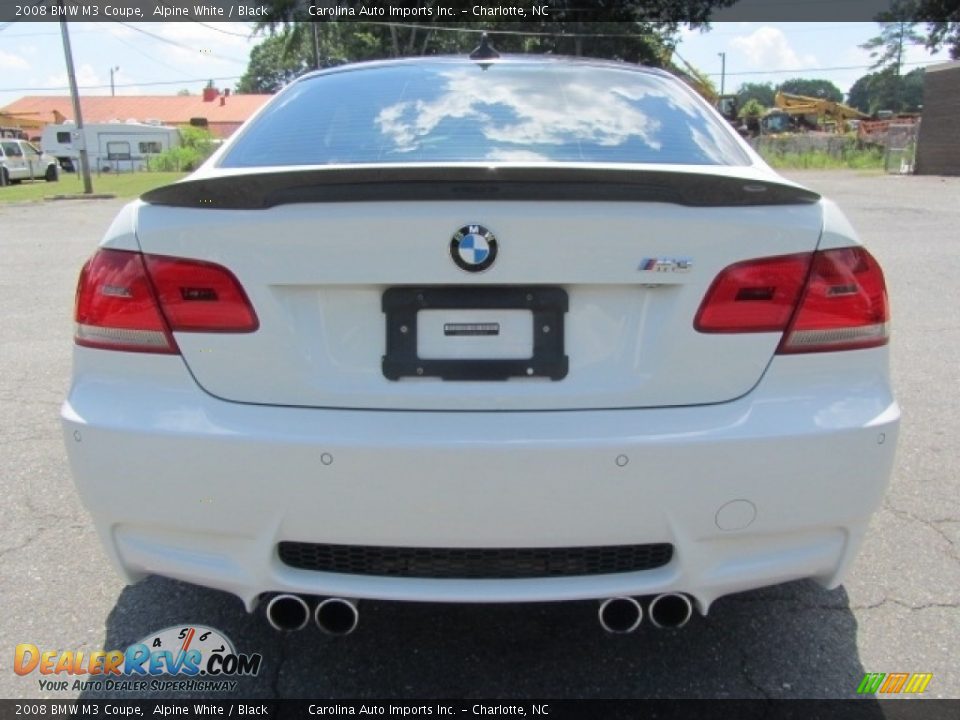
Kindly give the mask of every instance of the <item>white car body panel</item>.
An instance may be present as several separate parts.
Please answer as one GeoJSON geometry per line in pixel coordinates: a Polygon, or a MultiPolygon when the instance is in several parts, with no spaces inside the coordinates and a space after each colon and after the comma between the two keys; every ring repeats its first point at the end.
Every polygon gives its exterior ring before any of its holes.
{"type": "Polygon", "coordinates": [[[692,594],[703,612],[720,595],[811,576],[830,587],[839,583],[881,498],[892,463],[900,412],[887,386],[887,348],[774,359],[761,384],[745,398],[707,407],[524,413],[388,412],[252,406],[218,400],[198,389],[181,359],[75,349],[75,382],[63,411],[65,439],[80,492],[112,557],[129,581],[157,573],[234,592],[251,608],[266,590],[349,597],[428,601],[491,602],[575,599],[680,591],[692,594]],[[670,565],[650,571],[601,576],[512,580],[449,580],[371,577],[311,572],[285,567],[276,556],[275,544],[283,540],[419,547],[546,547],[669,541],[678,548],[670,565]],[[748,502],[756,516],[745,528],[721,530],[725,507],[735,520],[748,502]]]}
{"type": "MultiPolygon", "coordinates": [[[[154,573],[221,589],[239,596],[251,612],[268,593],[416,601],[524,602],[685,593],[703,613],[722,595],[807,577],[833,588],[843,580],[890,477],[901,414],[890,388],[887,347],[792,355],[776,354],[781,332],[704,334],[691,325],[701,302],[720,270],[741,260],[856,246],[860,241],[839,209],[830,200],[747,207],[695,207],[664,202],[423,200],[411,201],[303,202],[258,209],[188,208],[134,201],[120,212],[100,246],[223,264],[238,278],[260,320],[252,334],[175,332],[181,356],[75,348],[73,382],[62,412],[65,442],[79,492],[114,563],[130,583],[154,573]],[[461,382],[424,378],[385,379],[380,363],[386,347],[383,291],[399,286],[547,286],[568,292],[564,348],[571,362],[567,378],[461,382]],[[475,579],[378,576],[305,570],[284,563],[277,548],[283,542],[414,548],[558,548],[670,543],[675,551],[667,564],[648,570],[579,576],[475,579]],[[470,275],[450,258],[450,237],[461,225],[482,224],[498,235],[499,256],[490,270],[470,275]],[[639,272],[641,259],[692,257],[690,272],[639,272]]],[[[545,168],[633,169],[798,186],[778,176],[724,123],[751,164],[733,167],[549,162],[545,168]]],[[[223,168],[217,166],[243,134],[242,129],[188,180],[316,171],[317,167],[223,168]]],[[[527,340],[511,329],[509,342],[492,347],[473,337],[485,358],[514,356],[527,340]]],[[[432,337],[421,345],[422,354],[461,356],[449,338],[432,337]]],[[[484,322],[474,311],[425,319],[425,323],[484,322]]],[[[479,163],[446,163],[443,168],[486,168],[479,163]]]]}
{"type": "Polygon", "coordinates": [[[814,251],[821,231],[822,213],[818,205],[735,208],[691,208],[663,203],[503,203],[426,201],[287,205],[263,210],[216,210],[139,206],[136,233],[143,252],[204,260],[228,265],[245,288],[262,323],[254,334],[179,333],[176,340],[197,383],[216,397],[242,402],[325,407],[438,410],[547,409],[660,406],[720,402],[745,394],[756,384],[776,349],[781,333],[702,334],[691,323],[710,283],[725,266],[744,259],[814,251]],[[564,287],[571,298],[565,328],[571,374],[561,382],[522,379],[501,382],[446,383],[435,378],[386,379],[381,371],[384,337],[381,297],[386,288],[399,285],[552,285],[564,287]],[[487,272],[470,274],[451,263],[448,248],[452,233],[469,222],[482,224],[498,235],[499,260],[487,272]],[[638,270],[644,257],[691,257],[692,269],[684,274],[638,270]]]}

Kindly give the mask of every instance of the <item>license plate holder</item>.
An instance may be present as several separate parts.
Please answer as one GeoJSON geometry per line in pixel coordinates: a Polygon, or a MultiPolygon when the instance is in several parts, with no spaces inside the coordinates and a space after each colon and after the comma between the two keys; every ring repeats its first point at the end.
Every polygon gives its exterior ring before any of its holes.
{"type": "Polygon", "coordinates": [[[384,377],[396,381],[406,377],[438,377],[444,380],[471,381],[501,381],[514,377],[562,379],[568,374],[569,361],[564,352],[564,322],[569,303],[567,292],[563,288],[540,286],[525,287],[505,286],[461,287],[396,287],[387,289],[382,295],[382,310],[386,316],[386,353],[381,360],[384,377]],[[517,309],[528,310],[532,313],[533,352],[530,358],[473,358],[439,359],[420,358],[417,351],[418,314],[420,310],[459,310],[491,309],[502,310],[517,309]]]}

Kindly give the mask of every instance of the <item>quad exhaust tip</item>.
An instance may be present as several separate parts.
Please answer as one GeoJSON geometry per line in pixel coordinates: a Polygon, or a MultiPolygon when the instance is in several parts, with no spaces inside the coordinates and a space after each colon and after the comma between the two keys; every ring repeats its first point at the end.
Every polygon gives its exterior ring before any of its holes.
{"type": "Polygon", "coordinates": [[[622,634],[633,632],[640,626],[643,618],[643,609],[638,601],[630,597],[615,597],[604,600],[600,605],[598,613],[600,624],[607,633],[622,634]]]}
{"type": "Polygon", "coordinates": [[[673,593],[658,595],[651,600],[648,609],[651,623],[657,628],[666,629],[680,628],[687,624],[691,617],[693,609],[691,601],[686,595],[673,593]]]}
{"type": "Polygon", "coordinates": [[[320,602],[315,609],[314,618],[317,627],[325,633],[335,636],[343,636],[348,635],[356,629],[359,619],[359,613],[355,602],[341,598],[329,598],[320,602]]]}
{"type": "Polygon", "coordinates": [[[271,599],[266,608],[266,617],[269,623],[277,631],[297,631],[303,629],[308,624],[310,617],[310,609],[306,601],[297,595],[287,594],[279,594],[271,599]]]}

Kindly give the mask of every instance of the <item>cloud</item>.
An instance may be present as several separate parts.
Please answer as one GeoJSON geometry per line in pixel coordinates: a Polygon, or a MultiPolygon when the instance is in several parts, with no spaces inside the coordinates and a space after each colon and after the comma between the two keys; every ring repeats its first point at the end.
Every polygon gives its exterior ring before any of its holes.
{"type": "Polygon", "coordinates": [[[30,65],[26,59],[18,55],[0,50],[0,69],[9,70],[24,70],[29,69],[30,65]]]}
{"type": "Polygon", "coordinates": [[[261,38],[251,38],[254,25],[247,23],[205,23],[165,22],[161,23],[143,23],[126,26],[115,23],[105,24],[108,32],[122,42],[135,44],[145,52],[163,57],[166,61],[196,70],[203,65],[219,65],[218,70],[235,63],[246,64],[249,52],[261,38]]]}
{"type": "Polygon", "coordinates": [[[764,70],[815,68],[820,64],[815,55],[811,54],[800,55],[794,50],[785,34],[777,28],[764,26],[747,35],[737,36],[731,39],[730,45],[745,56],[750,65],[764,70]]]}
{"type": "MultiPolygon", "coordinates": [[[[89,63],[84,63],[75,69],[76,80],[84,95],[104,95],[109,94],[109,82],[102,79],[89,63]]],[[[42,84],[46,87],[57,89],[67,88],[69,84],[68,76],[64,72],[53,75],[49,75],[42,84]]]]}
{"type": "MultiPolygon", "coordinates": [[[[420,140],[430,135],[441,122],[452,119],[472,118],[477,121],[489,142],[507,144],[510,151],[524,145],[565,145],[573,137],[610,147],[620,145],[635,137],[654,149],[659,148],[660,123],[629,101],[642,99],[633,89],[610,87],[601,89],[583,82],[572,82],[563,89],[570,107],[559,106],[555,95],[519,78],[510,78],[493,87],[475,72],[456,70],[443,73],[446,84],[442,93],[432,100],[402,101],[383,109],[376,120],[381,132],[393,141],[393,152],[409,152],[420,149],[420,140]],[[569,108],[577,108],[578,112],[570,112],[569,108]]],[[[662,91],[643,87],[643,95],[663,97],[662,91]]],[[[670,101],[686,100],[686,96],[678,93],[670,101]]]]}

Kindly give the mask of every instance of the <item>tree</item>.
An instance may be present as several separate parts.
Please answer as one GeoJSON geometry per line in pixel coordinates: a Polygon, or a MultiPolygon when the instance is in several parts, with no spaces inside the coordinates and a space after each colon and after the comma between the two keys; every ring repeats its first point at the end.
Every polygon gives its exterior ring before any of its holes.
{"type": "Polygon", "coordinates": [[[948,49],[951,58],[955,60],[960,59],[960,2],[956,0],[914,0],[904,4],[911,20],[925,23],[927,33],[924,39],[927,48],[934,52],[944,47],[948,49]]]}
{"type": "Polygon", "coordinates": [[[742,83],[737,92],[737,104],[742,108],[746,106],[749,101],[754,100],[763,106],[768,108],[774,106],[774,97],[776,91],[772,83],[742,83]]]}
{"type": "Polygon", "coordinates": [[[904,75],[901,82],[900,112],[919,112],[922,108],[924,100],[924,80],[925,72],[924,68],[917,68],[904,75]]]}
{"type": "Polygon", "coordinates": [[[878,16],[890,19],[878,22],[880,33],[859,46],[870,51],[870,55],[874,60],[871,70],[892,70],[899,77],[902,68],[904,49],[906,45],[923,43],[924,38],[916,29],[917,22],[907,20],[910,15],[910,9],[906,3],[895,0],[891,10],[878,16]]]}
{"type": "Polygon", "coordinates": [[[742,119],[759,117],[764,115],[768,107],[764,105],[754,97],[750,97],[740,109],[738,116],[742,119]]]}
{"type": "Polygon", "coordinates": [[[870,73],[861,77],[852,85],[848,94],[847,104],[867,114],[872,114],[877,109],[873,107],[873,94],[871,89],[871,85],[878,73],[870,73]]]}
{"type": "Polygon", "coordinates": [[[859,78],[852,87],[848,95],[848,104],[868,114],[874,114],[880,110],[891,110],[895,112],[918,112],[923,102],[923,84],[924,72],[923,68],[917,68],[899,79],[899,93],[895,91],[895,86],[889,71],[870,73],[859,78]]]}
{"type": "Polygon", "coordinates": [[[781,83],[776,90],[787,93],[808,96],[838,102],[843,101],[843,93],[831,81],[820,79],[813,79],[795,78],[781,83]]]}
{"type": "MultiPolygon", "coordinates": [[[[239,91],[274,91],[304,70],[331,66],[346,62],[389,57],[468,52],[478,45],[480,31],[489,31],[495,47],[501,52],[542,53],[591,56],[659,66],[668,65],[682,23],[692,28],[706,28],[712,10],[731,5],[737,0],[581,0],[575,12],[551,6],[549,19],[514,21],[493,20],[458,22],[455,29],[432,14],[407,24],[343,22],[332,20],[311,23],[307,0],[266,0],[267,13],[255,31],[269,36],[253,50],[248,70],[238,86],[239,91]]],[[[378,6],[377,0],[342,0],[337,6],[354,10],[348,17],[358,19],[361,8],[378,6]]],[[[419,7],[435,10],[437,0],[424,0],[419,7]]]]}
{"type": "Polygon", "coordinates": [[[237,93],[275,93],[286,84],[310,68],[307,58],[309,50],[302,38],[292,38],[289,31],[266,38],[252,49],[248,65],[236,88],[237,93]]]}
{"type": "Polygon", "coordinates": [[[882,85],[882,93],[891,109],[899,111],[902,105],[901,92],[902,94],[901,80],[904,50],[906,45],[923,43],[924,39],[916,29],[917,22],[910,20],[914,10],[913,4],[908,0],[894,0],[890,10],[879,15],[880,34],[870,39],[859,47],[870,51],[870,56],[875,60],[870,69],[880,71],[871,83],[882,85]]]}

